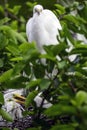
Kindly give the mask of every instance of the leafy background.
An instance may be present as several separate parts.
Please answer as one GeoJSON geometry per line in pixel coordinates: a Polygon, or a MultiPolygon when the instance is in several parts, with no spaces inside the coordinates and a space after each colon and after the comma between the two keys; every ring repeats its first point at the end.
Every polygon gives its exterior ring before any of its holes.
{"type": "Polygon", "coordinates": [[[25,0],[26,1],[20,0],[15,1],[7,0],[0,0],[0,113],[5,120],[12,121],[8,114],[2,110],[2,106],[4,103],[3,95],[3,91],[12,88],[17,88],[15,89],[23,88],[29,91],[26,95],[25,108],[26,112],[24,115],[24,117],[28,115],[33,117],[33,128],[28,129],[37,130],[49,129],[54,130],[69,130],[67,129],[73,130],[77,130],[75,129],[82,130],[86,130],[87,126],[87,47],[86,43],[87,43],[86,39],[87,35],[87,0],[70,0],[72,1],[66,0],[29,0],[31,1],[25,0]],[[60,44],[53,46],[44,46],[45,52],[46,50],[46,55],[40,54],[36,47],[35,43],[28,44],[25,31],[26,25],[27,20],[32,16],[32,12],[33,6],[38,3],[41,4],[46,8],[52,10],[57,16],[60,20],[63,29],[60,33],[61,40],[59,40],[60,44]],[[35,96],[42,91],[41,97],[42,95],[42,102],[39,108],[36,105],[34,101],[35,96]],[[54,105],[46,110],[42,108],[45,99],[54,105]],[[45,57],[47,64],[43,65],[39,60],[45,57]],[[72,54],[76,55],[76,58],[73,60],[69,59],[72,54]],[[30,106],[32,104],[33,111],[26,111],[30,106]],[[70,46],[74,46],[70,51],[66,51],[70,46]],[[53,74],[54,69],[55,67],[58,73],[53,74]],[[47,125],[48,119],[49,119],[50,124],[47,125]],[[83,42],[83,35],[85,39],[83,42]],[[78,34],[82,34],[79,37],[78,34]],[[35,79],[32,78],[35,77],[35,79]]]}

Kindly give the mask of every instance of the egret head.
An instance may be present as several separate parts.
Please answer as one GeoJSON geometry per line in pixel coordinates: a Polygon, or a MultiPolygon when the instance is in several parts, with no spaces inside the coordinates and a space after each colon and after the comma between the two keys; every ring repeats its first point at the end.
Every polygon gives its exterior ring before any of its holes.
{"type": "Polygon", "coordinates": [[[37,13],[39,16],[40,14],[43,10],[43,6],[41,5],[35,5],[33,10],[33,14],[37,13]]]}

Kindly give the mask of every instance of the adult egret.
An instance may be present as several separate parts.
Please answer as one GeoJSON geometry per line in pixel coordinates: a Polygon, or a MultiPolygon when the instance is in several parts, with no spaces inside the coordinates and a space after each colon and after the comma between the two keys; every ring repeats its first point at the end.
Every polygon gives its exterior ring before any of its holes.
{"type": "MultiPolygon", "coordinates": [[[[26,32],[29,43],[34,42],[35,42],[39,51],[39,52],[44,53],[45,53],[44,48],[43,50],[43,45],[54,45],[58,44],[57,36],[59,36],[59,30],[63,30],[62,29],[61,25],[58,19],[54,13],[50,10],[46,9],[44,9],[42,5],[35,5],[33,9],[33,15],[28,21],[26,25],[26,32]]],[[[42,99],[38,94],[34,100],[36,102],[37,106],[41,106],[40,105],[42,101],[42,99]]],[[[46,108],[50,107],[52,104],[47,102],[46,99],[43,104],[43,107],[46,108]]],[[[42,61],[43,63],[45,62],[43,61],[42,61]]]]}
{"type": "Polygon", "coordinates": [[[47,9],[43,9],[43,6],[41,5],[35,5],[33,9],[33,14],[32,18],[29,19],[26,26],[26,32],[28,39],[28,40],[30,43],[34,41],[35,42],[36,42],[37,47],[40,52],[43,53],[44,53],[43,46],[44,45],[54,45],[58,43],[57,37],[59,34],[59,32],[58,31],[62,29],[61,25],[58,19],[55,14],[51,11],[47,9]]]}

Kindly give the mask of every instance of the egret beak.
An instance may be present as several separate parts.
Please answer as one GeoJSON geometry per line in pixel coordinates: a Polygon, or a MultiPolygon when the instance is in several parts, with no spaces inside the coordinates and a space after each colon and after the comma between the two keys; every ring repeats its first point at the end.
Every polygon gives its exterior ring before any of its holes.
{"type": "Polygon", "coordinates": [[[39,16],[42,11],[42,9],[35,9],[35,12],[39,13],[38,14],[39,16]]]}

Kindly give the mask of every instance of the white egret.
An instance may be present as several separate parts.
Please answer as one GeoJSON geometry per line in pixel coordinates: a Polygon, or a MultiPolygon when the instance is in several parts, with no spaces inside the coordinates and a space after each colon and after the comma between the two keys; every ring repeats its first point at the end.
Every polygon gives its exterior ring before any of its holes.
{"type": "MultiPolygon", "coordinates": [[[[43,50],[43,45],[54,45],[58,44],[57,36],[59,36],[59,30],[63,30],[62,29],[61,25],[58,19],[54,13],[51,10],[45,9],[44,10],[42,5],[35,5],[33,9],[33,15],[28,21],[26,25],[26,32],[28,40],[30,43],[33,42],[35,42],[39,51],[39,52],[44,53],[45,53],[44,48],[43,50]]],[[[38,107],[39,107],[42,101],[42,99],[38,94],[34,100],[36,103],[38,107]]],[[[52,104],[47,102],[45,99],[43,106],[45,108],[47,108],[51,106],[52,104]]],[[[45,63],[44,59],[42,60],[41,60],[43,64],[45,63]]]]}
{"type": "Polygon", "coordinates": [[[59,34],[58,30],[61,30],[62,28],[60,23],[58,19],[55,14],[51,11],[47,9],[43,9],[42,5],[36,5],[35,7],[34,5],[33,12],[33,17],[28,20],[26,27],[26,32],[28,39],[29,42],[34,42],[32,41],[36,42],[38,50],[42,53],[44,53],[43,46],[44,45],[54,45],[58,43],[57,37],[59,34]]]}

